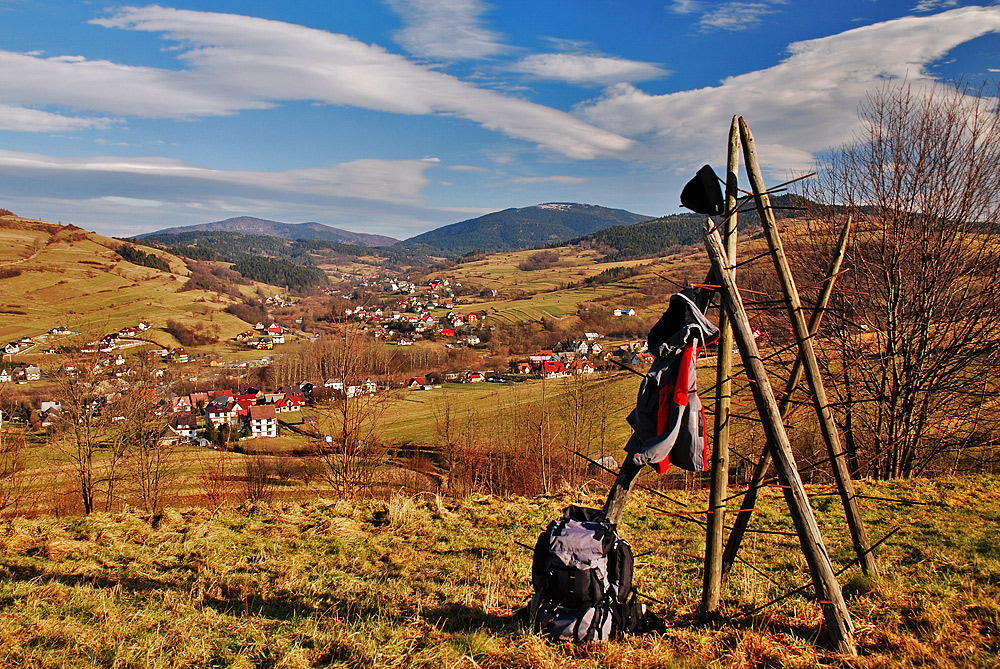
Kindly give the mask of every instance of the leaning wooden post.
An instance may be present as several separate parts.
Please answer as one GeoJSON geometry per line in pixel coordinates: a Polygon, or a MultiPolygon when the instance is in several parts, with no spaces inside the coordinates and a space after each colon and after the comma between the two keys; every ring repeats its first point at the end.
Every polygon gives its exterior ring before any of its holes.
{"type": "Polygon", "coordinates": [[[792,451],[769,380],[754,339],[741,297],[735,285],[735,269],[726,265],[726,255],[721,238],[711,227],[711,222],[705,229],[706,245],[712,262],[720,279],[724,307],[729,315],[738,347],[748,376],[756,405],[759,412],[785,498],[812,576],[817,600],[821,604],[830,640],[840,653],[851,656],[858,654],[854,643],[852,621],[797,469],[792,451]]]}
{"type": "MultiPolygon", "coordinates": [[[[758,491],[762,486],[771,461],[770,450],[765,446],[753,473],[749,488],[743,499],[740,511],[737,514],[725,548],[722,560],[722,578],[724,579],[734,563],[755,507],[758,491]]],[[[812,337],[817,333],[832,292],[835,281],[845,255],[851,224],[850,217],[841,232],[835,252],[809,325],[809,332],[812,337]]],[[[791,404],[790,400],[802,378],[803,372],[802,357],[798,356],[794,364],[779,405],[782,419],[786,416],[791,404]]]]}
{"type": "Polygon", "coordinates": [[[853,544],[864,574],[877,575],[877,569],[870,542],[862,519],[860,507],[841,444],[839,433],[829,406],[814,348],[804,317],[800,298],[785,254],[758,163],[753,137],[745,120],[741,116],[739,123],[746,167],[762,224],[788,308],[803,365],[822,433],[832,462],[834,475],[844,508],[853,544]]]}
{"type": "Polygon", "coordinates": [[[617,525],[620,520],[633,485],[643,467],[635,463],[633,454],[628,452],[611,489],[603,510],[610,523],[617,525]]]}
{"type": "MultiPolygon", "coordinates": [[[[714,432],[708,524],[706,534],[705,568],[701,608],[699,613],[706,619],[716,612],[720,604],[723,562],[724,528],[729,471],[729,446],[731,394],[731,378],[733,336],[727,313],[723,310],[719,320],[720,335],[718,345],[714,432]]],[[[725,221],[724,236],[728,265],[736,266],[738,177],[740,141],[737,119],[734,115],[731,124],[728,145],[725,221]]]]}

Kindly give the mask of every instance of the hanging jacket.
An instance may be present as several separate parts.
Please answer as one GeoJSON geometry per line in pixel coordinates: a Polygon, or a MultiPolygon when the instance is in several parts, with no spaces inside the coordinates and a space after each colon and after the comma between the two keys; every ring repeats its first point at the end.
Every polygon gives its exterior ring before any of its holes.
{"type": "Polygon", "coordinates": [[[626,451],[635,455],[634,459],[638,465],[649,464],[664,474],[671,464],[692,471],[705,471],[707,461],[707,437],[702,403],[697,394],[696,362],[700,348],[719,339],[719,331],[686,295],[679,293],[671,297],[669,308],[649,333],[649,351],[657,356],[640,386],[635,408],[626,419],[634,431],[626,446],[626,451]]]}

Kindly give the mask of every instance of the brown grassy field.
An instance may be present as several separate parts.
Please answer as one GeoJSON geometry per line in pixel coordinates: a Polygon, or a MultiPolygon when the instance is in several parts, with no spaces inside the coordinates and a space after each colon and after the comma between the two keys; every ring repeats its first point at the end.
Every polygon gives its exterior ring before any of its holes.
{"type": "Polygon", "coordinates": [[[176,346],[176,340],[162,329],[168,319],[199,326],[216,325],[224,341],[246,328],[246,324],[221,310],[229,303],[204,290],[177,291],[185,282],[188,271],[181,260],[168,254],[158,254],[170,264],[170,273],[125,262],[114,251],[122,242],[78,229],[12,217],[2,217],[0,223],[0,270],[19,271],[19,275],[0,279],[0,341],[4,342],[24,336],[35,336],[61,324],[87,336],[99,336],[145,319],[158,325],[148,336],[164,346],[176,346]]]}
{"type": "MultiPolygon", "coordinates": [[[[752,610],[809,579],[795,539],[755,534],[724,587],[722,619],[711,627],[697,623],[704,535],[697,524],[667,512],[682,508],[640,491],[631,501],[619,529],[638,555],[636,583],[652,609],[667,622],[666,632],[589,645],[554,644],[510,619],[530,595],[530,550],[538,531],[568,503],[601,504],[603,488],[531,498],[472,497],[462,500],[397,496],[381,501],[325,500],[212,509],[171,508],[152,516],[131,511],[80,518],[11,519],[0,523],[0,665],[11,667],[692,667],[996,667],[1000,628],[1000,555],[996,543],[998,479],[983,478],[860,484],[863,495],[910,500],[910,505],[866,501],[866,517],[877,537],[900,528],[877,552],[882,577],[866,580],[850,570],[842,577],[861,656],[851,660],[836,657],[824,644],[820,612],[808,589],[758,612],[752,610]]],[[[828,496],[812,498],[834,564],[845,565],[851,552],[839,506],[828,496]]],[[[770,489],[759,502],[756,527],[786,529],[791,526],[779,492],[770,489]]],[[[706,505],[704,491],[676,494],[692,510],[706,505]]]]}

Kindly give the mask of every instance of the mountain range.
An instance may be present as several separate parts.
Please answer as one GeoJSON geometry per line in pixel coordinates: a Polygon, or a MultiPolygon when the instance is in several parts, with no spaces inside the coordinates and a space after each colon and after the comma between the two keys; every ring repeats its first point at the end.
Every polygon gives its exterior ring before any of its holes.
{"type": "Polygon", "coordinates": [[[566,241],[612,227],[650,221],[652,217],[594,205],[571,203],[547,203],[523,208],[511,208],[444,226],[401,241],[386,236],[351,232],[318,223],[290,224],[244,216],[203,224],[170,228],[140,235],[144,238],[200,232],[224,232],[285,238],[291,240],[308,240],[327,241],[364,247],[393,246],[410,251],[459,255],[475,250],[487,252],[513,251],[566,241]]]}
{"type": "Polygon", "coordinates": [[[141,238],[157,235],[176,234],[199,231],[211,231],[232,232],[241,234],[278,237],[293,240],[302,239],[328,241],[359,246],[388,246],[398,243],[397,239],[382,235],[353,232],[314,222],[292,224],[279,222],[247,216],[240,216],[210,223],[168,228],[137,236],[141,238]]]}

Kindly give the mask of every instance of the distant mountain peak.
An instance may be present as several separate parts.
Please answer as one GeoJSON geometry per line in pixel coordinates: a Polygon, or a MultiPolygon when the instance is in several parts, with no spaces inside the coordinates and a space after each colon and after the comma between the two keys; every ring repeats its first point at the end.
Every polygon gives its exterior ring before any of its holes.
{"type": "Polygon", "coordinates": [[[403,241],[399,245],[409,248],[418,246],[447,253],[464,253],[475,250],[494,252],[520,250],[564,241],[618,225],[630,225],[653,219],[651,217],[622,210],[587,204],[564,202],[551,202],[520,208],[510,208],[441,227],[403,241]]]}

